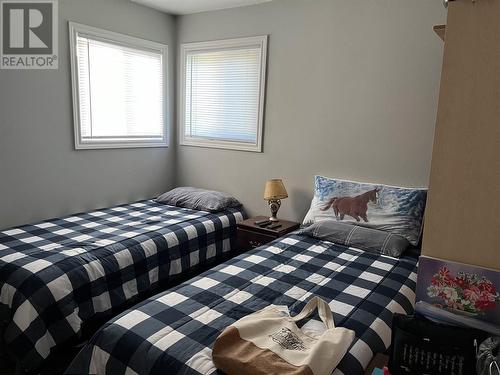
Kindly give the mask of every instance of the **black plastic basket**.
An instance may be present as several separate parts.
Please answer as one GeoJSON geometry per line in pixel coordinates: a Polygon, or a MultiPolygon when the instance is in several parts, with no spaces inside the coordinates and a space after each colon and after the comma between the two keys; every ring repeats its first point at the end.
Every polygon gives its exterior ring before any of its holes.
{"type": "Polygon", "coordinates": [[[456,327],[435,323],[421,316],[410,316],[395,314],[393,320],[392,341],[390,352],[389,369],[392,375],[476,375],[476,354],[480,343],[486,338],[487,334],[479,330],[456,327]]]}

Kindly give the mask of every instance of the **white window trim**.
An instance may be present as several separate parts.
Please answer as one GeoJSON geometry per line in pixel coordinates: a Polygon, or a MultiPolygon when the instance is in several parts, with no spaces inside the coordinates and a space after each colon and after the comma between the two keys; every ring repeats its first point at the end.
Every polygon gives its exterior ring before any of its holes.
{"type": "Polygon", "coordinates": [[[73,22],[69,22],[69,31],[71,63],[73,106],[75,145],[76,150],[86,149],[138,148],[159,147],[169,147],[169,117],[170,119],[169,107],[168,45],[163,44],[110,31],[81,24],[73,22]],[[164,77],[164,135],[161,140],[139,139],[132,140],[128,139],[112,138],[112,140],[98,140],[84,141],[81,137],[80,117],[79,86],[77,58],[77,35],[85,35],[97,40],[119,44],[129,47],[134,47],[153,51],[153,52],[162,54],[162,66],[164,77]]]}
{"type": "Polygon", "coordinates": [[[267,52],[268,35],[261,36],[213,41],[181,44],[180,51],[180,73],[181,81],[179,87],[179,144],[185,146],[193,146],[244,151],[259,152],[263,152],[263,128],[266,84],[267,52]],[[186,88],[186,71],[187,53],[205,51],[212,51],[220,49],[253,47],[259,46],[262,52],[261,57],[260,87],[259,102],[258,124],[257,129],[257,141],[255,144],[235,141],[214,140],[191,137],[186,137],[185,132],[185,116],[186,102],[185,98],[186,88]]]}

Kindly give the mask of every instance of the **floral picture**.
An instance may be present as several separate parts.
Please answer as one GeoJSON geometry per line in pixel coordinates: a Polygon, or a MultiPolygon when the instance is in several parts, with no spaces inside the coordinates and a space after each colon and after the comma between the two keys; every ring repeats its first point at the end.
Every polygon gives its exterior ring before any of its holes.
{"type": "Polygon", "coordinates": [[[432,298],[439,298],[442,302],[442,307],[453,310],[457,313],[461,313],[473,315],[483,314],[488,310],[496,309],[499,298],[499,294],[495,286],[492,281],[475,273],[460,272],[456,275],[451,274],[450,270],[446,266],[442,266],[436,274],[431,279],[430,285],[427,289],[427,295],[432,298]]]}
{"type": "Polygon", "coordinates": [[[419,261],[416,298],[417,307],[427,306],[438,309],[444,313],[447,312],[456,317],[464,317],[459,321],[464,322],[471,319],[480,321],[500,328],[500,271],[482,267],[437,259],[425,256],[420,256],[419,261]]]}

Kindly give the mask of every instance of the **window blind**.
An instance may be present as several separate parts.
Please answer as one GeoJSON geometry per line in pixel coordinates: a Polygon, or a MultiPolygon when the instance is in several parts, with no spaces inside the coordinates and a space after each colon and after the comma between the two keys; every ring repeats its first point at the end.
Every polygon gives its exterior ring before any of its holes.
{"type": "Polygon", "coordinates": [[[216,140],[241,142],[253,144],[257,143],[258,131],[261,77],[262,47],[233,48],[211,51],[189,51],[186,56],[185,77],[185,120],[184,129],[186,137],[201,138],[216,140]]]}
{"type": "Polygon", "coordinates": [[[77,47],[80,129],[82,140],[152,140],[163,139],[165,135],[164,116],[164,83],[165,79],[162,67],[162,54],[158,52],[133,48],[122,45],[78,35],[77,40],[77,47]]]}

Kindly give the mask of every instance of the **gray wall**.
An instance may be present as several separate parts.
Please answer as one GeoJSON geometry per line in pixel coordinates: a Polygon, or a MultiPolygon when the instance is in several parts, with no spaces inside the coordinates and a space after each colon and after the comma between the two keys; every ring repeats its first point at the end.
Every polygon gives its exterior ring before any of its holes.
{"type": "MultiPolygon", "coordinates": [[[[134,4],[127,0],[61,0],[59,4],[59,44],[60,52],[59,71],[10,71],[0,70],[0,229],[11,226],[94,208],[119,204],[153,196],[173,186],[175,182],[175,147],[164,149],[138,149],[74,151],[68,32],[68,21],[74,21],[168,44],[171,55],[169,73],[171,82],[175,71],[175,18],[148,8],[134,4]]],[[[174,88],[171,84],[170,121],[174,125],[174,88]]],[[[171,138],[171,145],[175,146],[175,140],[171,138]]]]}
{"type": "Polygon", "coordinates": [[[427,186],[433,140],[443,49],[443,43],[432,31],[433,25],[444,23],[446,14],[441,2],[433,0],[275,0],[263,5],[185,16],[178,18],[178,39],[180,43],[266,34],[270,34],[267,98],[263,154],[179,146],[177,157],[177,183],[225,190],[236,194],[246,205],[250,213],[267,213],[267,207],[262,198],[265,180],[276,176],[284,179],[290,198],[284,202],[281,213],[282,218],[301,219],[308,208],[313,188],[313,175],[320,175],[401,185],[427,186]]]}
{"type": "Polygon", "coordinates": [[[433,33],[432,25],[445,22],[445,12],[440,2],[433,0],[276,0],[267,4],[175,18],[125,0],[61,0],[60,5],[60,67],[58,71],[0,71],[0,228],[7,227],[71,213],[151,197],[176,185],[193,185],[230,191],[242,200],[251,214],[268,212],[262,197],[265,179],[282,176],[291,197],[284,202],[280,216],[300,220],[309,206],[315,174],[404,185],[427,185],[434,128],[443,44],[433,33]],[[175,81],[176,43],[270,34],[268,81],[263,154],[177,146],[175,129],[171,128],[171,147],[167,149],[141,149],[74,151],[67,20],[108,29],[168,44],[170,48],[170,124],[175,125],[175,81]]]}

